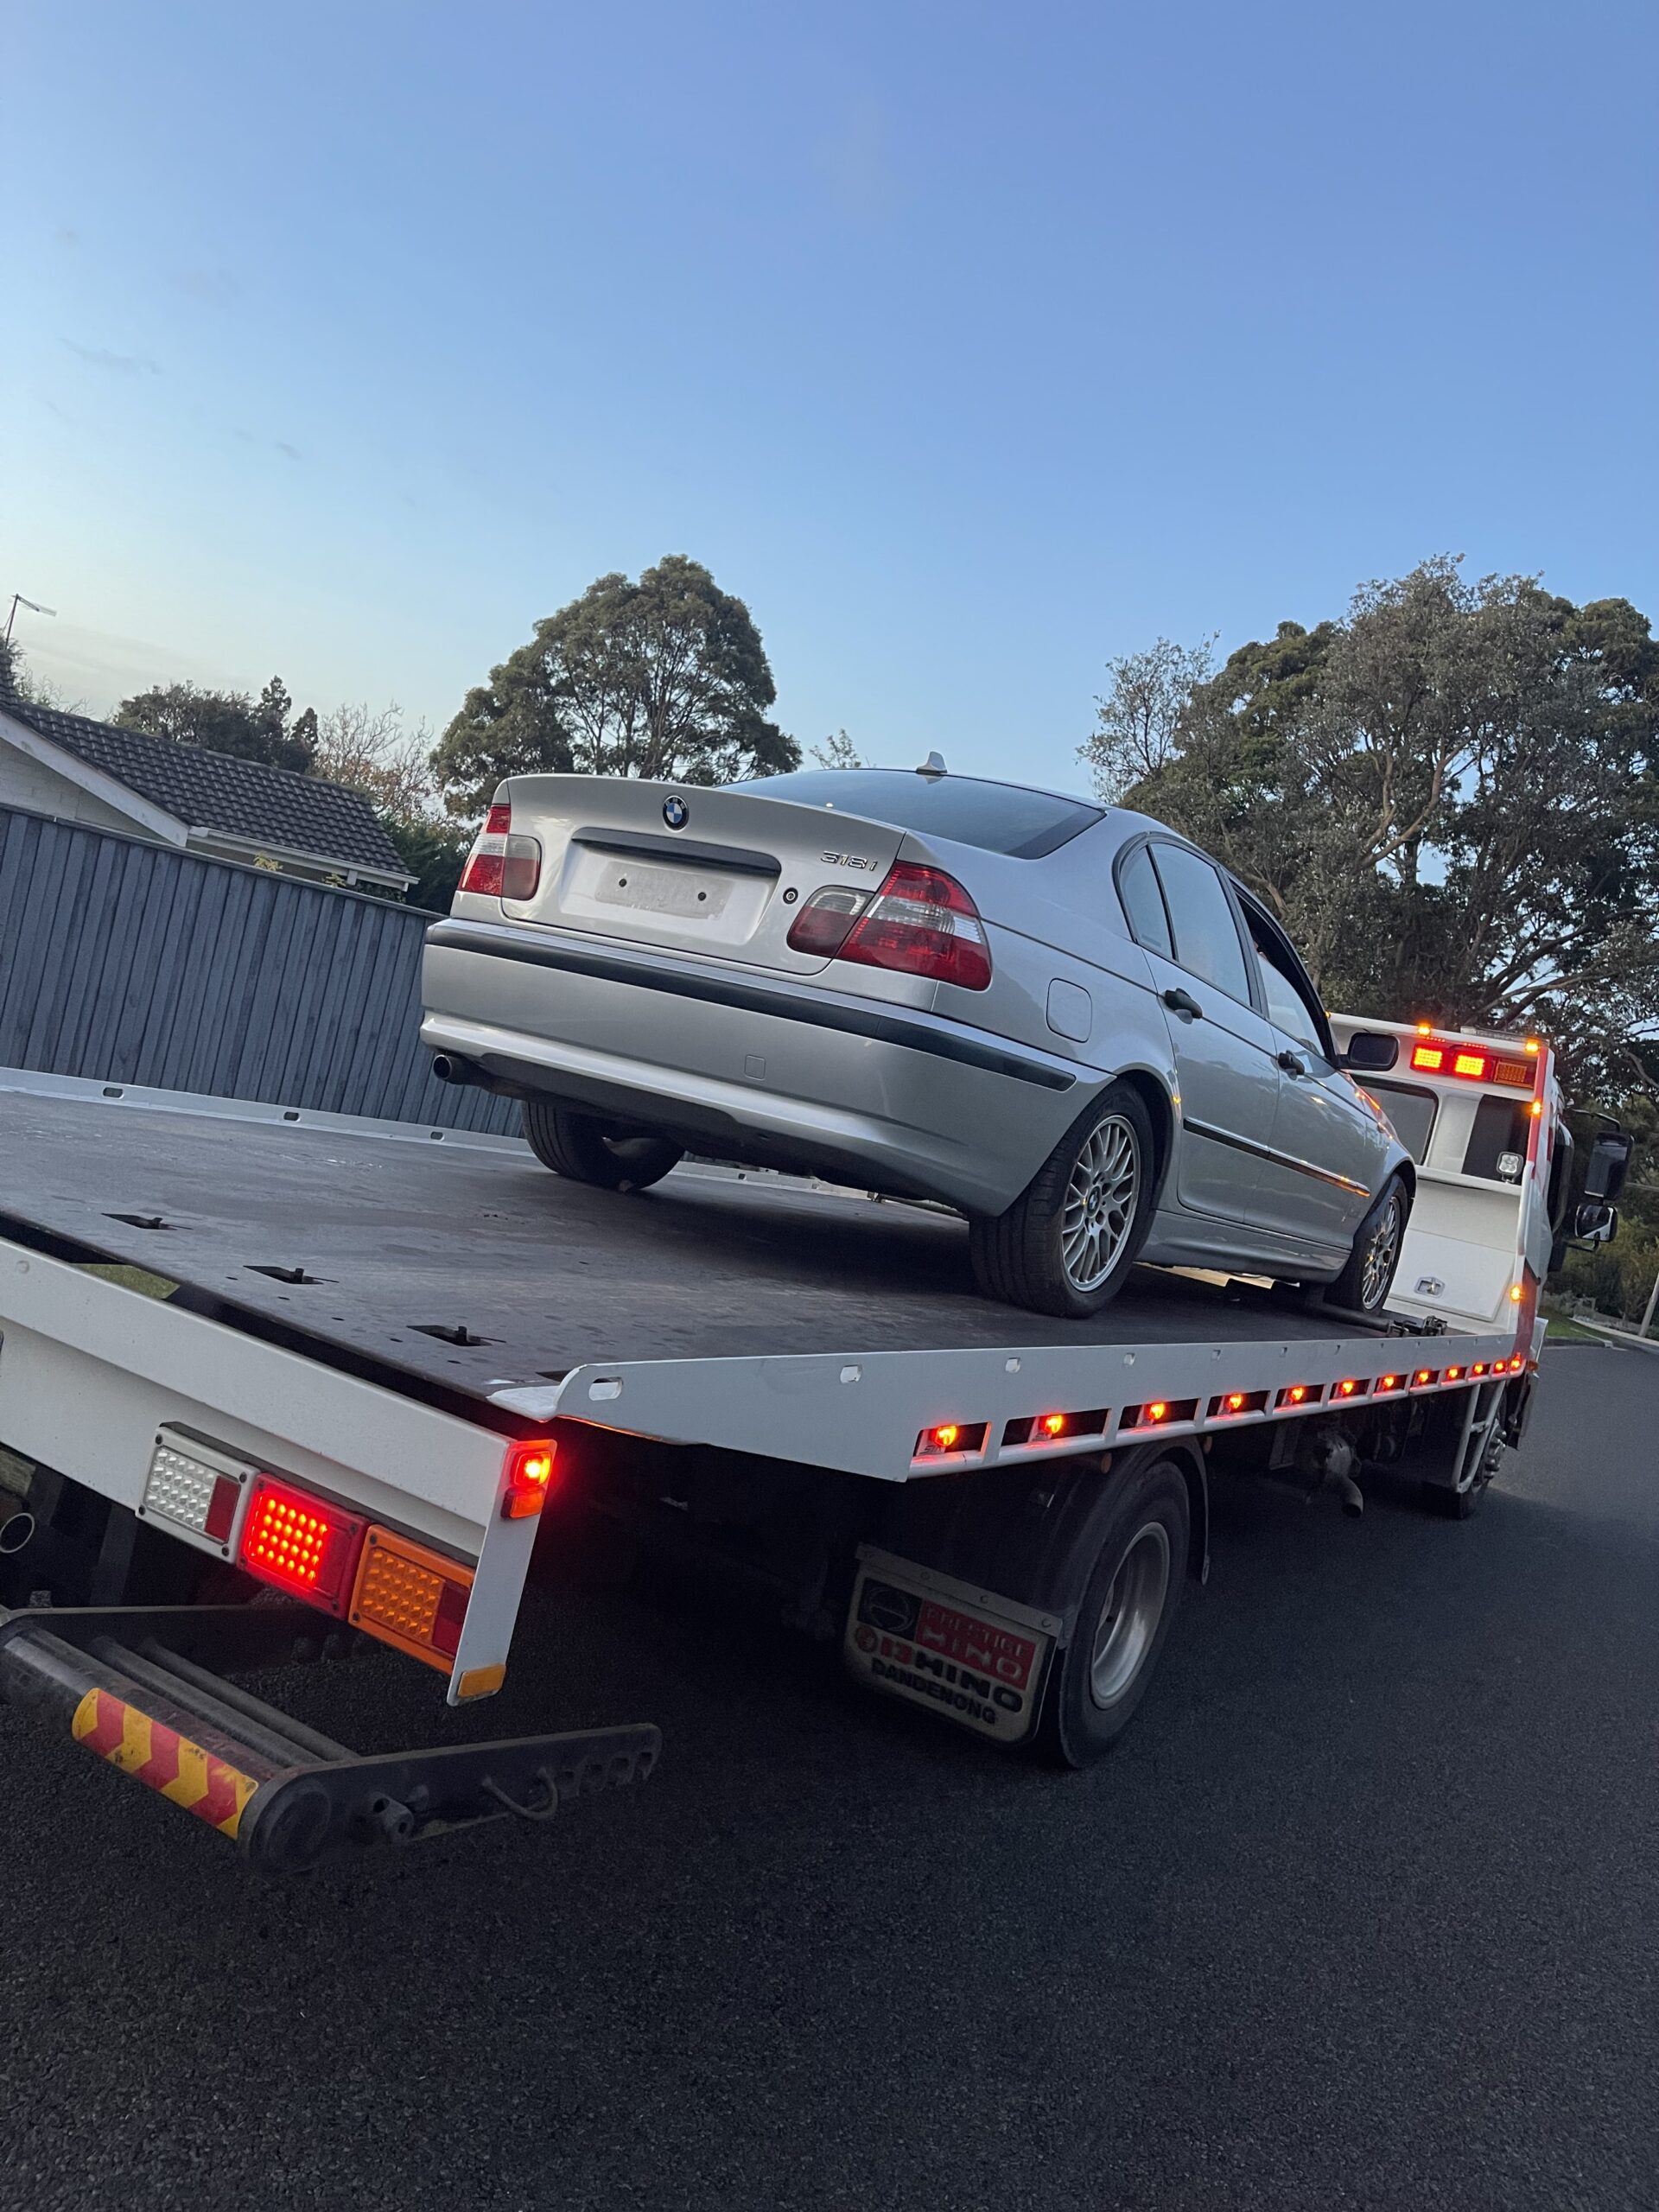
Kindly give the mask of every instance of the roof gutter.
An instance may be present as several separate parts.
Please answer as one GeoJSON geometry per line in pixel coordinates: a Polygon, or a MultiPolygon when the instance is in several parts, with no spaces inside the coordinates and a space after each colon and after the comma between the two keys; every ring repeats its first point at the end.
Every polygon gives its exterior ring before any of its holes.
{"type": "Polygon", "coordinates": [[[295,861],[345,877],[349,884],[365,880],[403,891],[417,880],[408,871],[389,869],[371,863],[346,860],[341,856],[285,846],[268,839],[246,837],[208,825],[193,825],[187,833],[192,846],[203,845],[227,849],[235,855],[265,855],[282,861],[295,861]]]}

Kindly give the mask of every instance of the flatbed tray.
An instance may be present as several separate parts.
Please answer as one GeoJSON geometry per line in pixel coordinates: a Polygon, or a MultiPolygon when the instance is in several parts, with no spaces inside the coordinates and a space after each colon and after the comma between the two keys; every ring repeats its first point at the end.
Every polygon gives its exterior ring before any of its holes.
{"type": "Polygon", "coordinates": [[[1263,1291],[1143,1268],[1097,1319],[1070,1323],[990,1302],[972,1289],[964,1225],[943,1211],[692,1164],[645,1193],[619,1195],[560,1180],[513,1142],[433,1138],[423,1128],[307,1116],[289,1124],[276,1109],[180,1098],[24,1077],[30,1088],[0,1090],[0,1233],[27,1243],[42,1232],[85,1256],[144,1270],[187,1288],[198,1309],[312,1341],[318,1351],[397,1373],[442,1395],[485,1400],[555,1382],[583,1363],[1018,1349],[1336,1340],[1355,1325],[1270,1301],[1263,1291]]]}

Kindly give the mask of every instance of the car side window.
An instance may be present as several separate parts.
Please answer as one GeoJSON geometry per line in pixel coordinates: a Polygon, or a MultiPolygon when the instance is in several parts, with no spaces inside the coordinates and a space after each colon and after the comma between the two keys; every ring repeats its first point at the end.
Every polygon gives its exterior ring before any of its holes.
{"type": "Polygon", "coordinates": [[[1141,844],[1122,861],[1117,877],[1119,893],[1134,938],[1142,945],[1172,960],[1175,955],[1163,900],[1147,847],[1141,844]]]}
{"type": "Polygon", "coordinates": [[[1154,862],[1173,932],[1176,961],[1185,969],[1248,1007],[1251,997],[1244,953],[1234,920],[1231,906],[1214,865],[1183,847],[1160,843],[1155,849],[1154,862]]]}
{"type": "Polygon", "coordinates": [[[1251,935],[1260,963],[1269,1020],[1282,1032],[1309,1048],[1324,1061],[1326,1049],[1319,1034],[1319,1026],[1299,986],[1286,968],[1281,950],[1274,944],[1269,934],[1255,925],[1252,917],[1251,935]]]}

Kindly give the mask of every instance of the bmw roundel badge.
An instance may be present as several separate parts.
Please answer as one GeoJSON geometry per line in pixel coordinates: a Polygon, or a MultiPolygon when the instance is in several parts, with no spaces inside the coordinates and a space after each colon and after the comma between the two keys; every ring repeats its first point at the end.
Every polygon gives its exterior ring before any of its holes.
{"type": "Polygon", "coordinates": [[[674,794],[664,801],[662,809],[663,818],[669,828],[677,830],[684,827],[689,818],[689,807],[684,798],[674,794]]]}

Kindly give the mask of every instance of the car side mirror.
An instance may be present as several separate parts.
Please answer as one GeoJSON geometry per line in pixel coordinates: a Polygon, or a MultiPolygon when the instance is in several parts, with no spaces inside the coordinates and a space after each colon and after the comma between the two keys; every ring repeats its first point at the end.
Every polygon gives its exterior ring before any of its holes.
{"type": "Polygon", "coordinates": [[[1383,1033],[1356,1031],[1350,1039],[1347,1047],[1338,1057],[1338,1065],[1357,1073],[1383,1073],[1394,1069],[1399,1057],[1399,1039],[1383,1033]]]}
{"type": "Polygon", "coordinates": [[[1574,1234],[1577,1240],[1588,1245],[1601,1245],[1611,1242],[1617,1234],[1619,1218],[1617,1207],[1610,1204],[1586,1199],[1576,1207],[1574,1217],[1574,1234]]]}
{"type": "Polygon", "coordinates": [[[1618,1129],[1602,1134],[1593,1141],[1587,1157],[1583,1185],[1583,1198],[1611,1209],[1622,1193],[1635,1141],[1627,1132],[1618,1129]]]}

